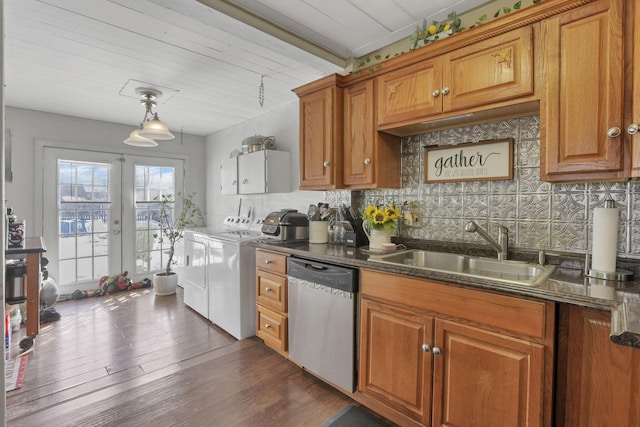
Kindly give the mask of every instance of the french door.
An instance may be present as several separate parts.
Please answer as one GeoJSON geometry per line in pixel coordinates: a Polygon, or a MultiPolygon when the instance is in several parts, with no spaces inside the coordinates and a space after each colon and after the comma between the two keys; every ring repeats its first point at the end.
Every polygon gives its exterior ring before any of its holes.
{"type": "Polygon", "coordinates": [[[66,287],[65,291],[72,289],[97,289],[100,277],[128,271],[130,277],[144,277],[160,269],[166,253],[153,236],[157,231],[157,225],[152,221],[155,206],[154,197],[163,193],[175,194],[182,189],[183,160],[148,157],[62,148],[44,147],[43,194],[43,234],[47,247],[48,271],[61,287],[66,287]]]}

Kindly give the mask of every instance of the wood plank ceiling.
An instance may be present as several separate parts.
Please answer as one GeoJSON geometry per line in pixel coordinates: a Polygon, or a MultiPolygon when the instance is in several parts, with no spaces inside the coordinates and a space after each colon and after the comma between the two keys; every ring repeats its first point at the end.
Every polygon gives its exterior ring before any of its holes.
{"type": "Polygon", "coordinates": [[[5,33],[5,104],[10,106],[137,126],[145,114],[135,90],[140,85],[164,91],[155,110],[173,131],[199,135],[207,135],[295,101],[291,89],[330,73],[342,71],[348,58],[361,56],[410,35],[423,19],[444,19],[452,9],[460,13],[487,2],[483,0],[375,0],[198,0],[5,0],[4,5],[5,33]],[[259,89],[264,82],[264,103],[260,106],[259,89]]]}

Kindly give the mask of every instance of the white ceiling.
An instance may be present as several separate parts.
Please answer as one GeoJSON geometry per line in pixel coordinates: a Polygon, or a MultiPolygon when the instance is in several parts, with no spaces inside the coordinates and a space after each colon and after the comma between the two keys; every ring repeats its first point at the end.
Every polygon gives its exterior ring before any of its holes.
{"type": "Polygon", "coordinates": [[[297,100],[291,89],[331,73],[342,71],[347,58],[362,56],[410,35],[421,20],[443,20],[452,9],[460,13],[483,4],[488,0],[262,0],[8,0],[4,0],[5,35],[5,105],[138,126],[145,112],[134,89],[143,86],[164,91],[155,110],[173,131],[205,136],[297,100]],[[259,89],[264,82],[264,103],[260,105],[259,89]]]}

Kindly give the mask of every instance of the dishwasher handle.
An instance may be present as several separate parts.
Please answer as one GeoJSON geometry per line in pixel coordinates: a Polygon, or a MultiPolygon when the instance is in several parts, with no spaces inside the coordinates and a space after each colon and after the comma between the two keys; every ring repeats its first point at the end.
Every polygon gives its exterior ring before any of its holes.
{"type": "Polygon", "coordinates": [[[352,293],[358,292],[358,270],[337,265],[328,264],[300,258],[289,257],[287,261],[287,267],[288,275],[309,282],[352,293]]]}

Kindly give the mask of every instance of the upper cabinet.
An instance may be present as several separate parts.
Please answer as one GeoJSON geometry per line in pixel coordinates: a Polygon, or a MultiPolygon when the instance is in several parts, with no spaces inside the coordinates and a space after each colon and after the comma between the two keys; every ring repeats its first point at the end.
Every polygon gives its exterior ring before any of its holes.
{"type": "Polygon", "coordinates": [[[631,104],[627,109],[628,118],[626,116],[627,132],[631,141],[632,159],[632,168],[631,175],[634,179],[640,177],[640,1],[634,0],[632,6],[633,8],[632,13],[627,12],[626,17],[627,39],[635,41],[632,43],[628,43],[626,52],[627,58],[630,55],[633,60],[629,60],[632,74],[631,87],[625,92],[632,94],[625,99],[631,104]]]}
{"type": "Polygon", "coordinates": [[[379,188],[400,188],[400,139],[390,135],[382,134],[376,131],[375,122],[374,88],[372,80],[367,80],[348,87],[344,89],[344,125],[343,158],[344,169],[343,180],[343,187],[350,189],[379,188]]]}
{"type": "Polygon", "coordinates": [[[533,94],[534,88],[533,49],[532,30],[529,25],[453,51],[431,59],[381,75],[376,78],[377,90],[377,124],[382,129],[411,124],[416,121],[429,120],[435,115],[480,107],[489,107],[496,103],[533,94]]]}
{"type": "Polygon", "coordinates": [[[546,85],[541,101],[541,180],[553,181],[616,179],[629,176],[628,157],[625,153],[625,143],[627,136],[625,122],[625,103],[632,104],[631,91],[625,91],[625,67],[629,60],[625,60],[625,30],[629,32],[628,41],[631,47],[633,28],[625,24],[625,3],[630,6],[632,2],[621,0],[600,0],[549,19],[542,21],[540,38],[545,47],[544,74],[546,85]],[[630,99],[625,99],[625,92],[629,94],[630,99]]]}
{"type": "Polygon", "coordinates": [[[398,188],[400,147],[397,138],[437,130],[540,113],[540,180],[561,181],[615,180],[640,177],[640,4],[640,0],[547,0],[535,5],[472,28],[385,62],[372,74],[332,75],[294,90],[300,98],[300,144],[301,190],[398,188]]]}
{"type": "Polygon", "coordinates": [[[238,170],[237,157],[230,157],[222,160],[220,167],[221,173],[221,194],[238,194],[238,170]]]}
{"type": "Polygon", "coordinates": [[[224,159],[221,164],[221,194],[252,194],[275,193],[287,193],[291,191],[290,184],[290,153],[276,150],[261,150],[231,158],[224,159]]]}
{"type": "Polygon", "coordinates": [[[342,184],[342,170],[343,94],[339,75],[334,74],[294,90],[299,97],[300,111],[300,190],[328,190],[340,188],[342,184]]]}

